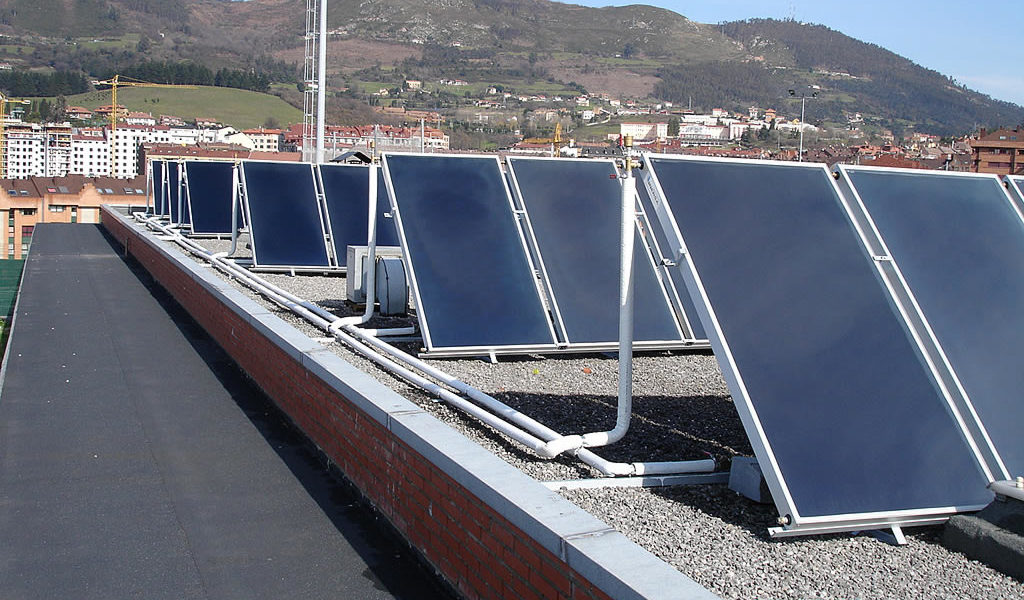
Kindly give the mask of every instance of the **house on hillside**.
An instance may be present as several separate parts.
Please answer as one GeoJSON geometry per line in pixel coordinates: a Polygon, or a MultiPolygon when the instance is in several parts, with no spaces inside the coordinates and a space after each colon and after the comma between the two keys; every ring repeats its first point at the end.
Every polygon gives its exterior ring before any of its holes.
{"type": "Polygon", "coordinates": [[[93,116],[93,112],[86,108],[79,106],[69,106],[65,108],[64,115],[71,120],[90,120],[93,116]]]}
{"type": "Polygon", "coordinates": [[[1011,174],[1024,174],[1024,128],[1018,126],[1013,129],[1002,129],[989,133],[985,129],[981,130],[978,140],[972,141],[973,163],[973,171],[978,173],[1011,174]]]}

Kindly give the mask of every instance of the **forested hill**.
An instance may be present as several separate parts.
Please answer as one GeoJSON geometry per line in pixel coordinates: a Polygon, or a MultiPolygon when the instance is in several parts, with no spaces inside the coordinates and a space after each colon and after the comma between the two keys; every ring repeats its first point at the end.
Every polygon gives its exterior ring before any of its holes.
{"type": "MultiPolygon", "coordinates": [[[[820,95],[807,104],[807,121],[842,127],[850,115],[860,112],[866,120],[897,131],[910,129],[946,135],[968,133],[980,127],[1024,124],[1024,107],[992,99],[876,45],[860,42],[830,28],[791,21],[754,20],[713,25],[699,24],[669,10],[643,5],[594,8],[541,0],[329,0],[329,78],[338,89],[371,82],[378,87],[398,88],[408,79],[462,78],[482,90],[495,85],[528,93],[570,89],[630,98],[667,100],[705,110],[718,107],[740,112],[755,104],[793,115],[788,89],[815,89],[820,95]]],[[[153,68],[188,60],[235,86],[258,87],[271,83],[297,84],[302,62],[304,6],[297,0],[0,0],[0,59],[19,70],[57,70],[99,79],[118,73],[151,78],[153,68]],[[236,82],[238,70],[252,73],[255,82],[236,82]]]]}
{"type": "Polygon", "coordinates": [[[819,85],[822,89],[818,98],[808,104],[808,113],[819,119],[839,120],[844,113],[854,109],[865,114],[885,115],[897,125],[901,122],[914,123],[924,130],[945,134],[954,133],[990,123],[1013,124],[1024,123],[1024,107],[995,99],[973,91],[936,71],[924,68],[884,48],[857,40],[824,26],[781,20],[760,19],[725,23],[720,31],[744,46],[753,60],[708,62],[664,71],[658,94],[681,102],[698,89],[707,88],[707,94],[731,96],[734,101],[745,99],[766,103],[779,96],[779,90],[801,85],[819,85]]]}

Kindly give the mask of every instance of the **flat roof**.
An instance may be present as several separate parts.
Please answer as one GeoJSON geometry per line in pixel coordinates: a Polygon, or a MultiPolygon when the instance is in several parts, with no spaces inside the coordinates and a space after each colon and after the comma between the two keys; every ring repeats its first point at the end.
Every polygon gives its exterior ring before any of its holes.
{"type": "Polygon", "coordinates": [[[341,598],[446,597],[431,579],[390,539],[379,535],[368,512],[353,507],[357,500],[340,481],[327,475],[316,456],[207,335],[145,272],[124,262],[122,251],[95,225],[47,224],[38,226],[26,264],[0,390],[0,564],[0,597],[149,598],[341,598]]]}

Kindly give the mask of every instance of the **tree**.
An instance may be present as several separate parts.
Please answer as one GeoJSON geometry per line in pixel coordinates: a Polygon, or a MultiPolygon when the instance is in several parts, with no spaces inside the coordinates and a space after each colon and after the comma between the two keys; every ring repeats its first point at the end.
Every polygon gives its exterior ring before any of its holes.
{"type": "Polygon", "coordinates": [[[47,99],[43,99],[38,106],[38,112],[40,121],[44,122],[49,121],[52,115],[52,107],[50,103],[47,99]]]}
{"type": "Polygon", "coordinates": [[[64,118],[66,112],[67,106],[66,99],[64,95],[58,95],[56,99],[53,111],[53,116],[55,120],[60,120],[64,118]]]}
{"type": "Polygon", "coordinates": [[[668,123],[667,132],[668,137],[678,137],[680,129],[680,119],[674,116],[669,119],[668,123]]]}

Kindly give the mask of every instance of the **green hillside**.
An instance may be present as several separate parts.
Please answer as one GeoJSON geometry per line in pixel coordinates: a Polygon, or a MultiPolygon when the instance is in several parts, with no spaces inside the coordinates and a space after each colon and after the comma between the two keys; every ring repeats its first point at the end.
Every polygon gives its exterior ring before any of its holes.
{"type": "MultiPolygon", "coordinates": [[[[469,105],[490,87],[520,94],[605,94],[622,99],[668,100],[705,111],[720,107],[741,113],[754,104],[792,114],[797,103],[789,99],[788,89],[818,89],[819,96],[807,105],[807,121],[842,130],[850,116],[860,114],[873,129],[916,130],[947,135],[1024,122],[1024,107],[990,98],[893,53],[820,25],[762,19],[713,25],[697,23],[672,11],[644,5],[592,8],[545,0],[330,0],[327,90],[342,94],[349,108],[383,105],[438,110],[448,116],[469,105]],[[424,81],[425,93],[381,98],[372,94],[379,89],[397,90],[409,79],[424,81]],[[447,89],[437,83],[447,77],[467,81],[469,86],[447,89]]],[[[152,61],[192,62],[214,70],[223,68],[254,73],[284,87],[282,95],[301,105],[301,95],[294,92],[302,68],[303,10],[290,0],[0,0],[0,58],[18,71],[57,70],[102,79],[152,61]]],[[[130,109],[184,117],[209,116],[244,126],[263,123],[270,116],[283,124],[300,121],[299,111],[269,97],[222,90],[230,99],[191,93],[138,89],[124,91],[130,109]]],[[[89,100],[69,99],[69,103],[94,106],[108,103],[101,95],[89,100]]]]}
{"type": "MultiPolygon", "coordinates": [[[[118,89],[118,103],[130,111],[148,112],[157,117],[161,115],[173,115],[190,121],[196,117],[213,118],[220,122],[241,129],[256,127],[262,125],[271,117],[282,126],[302,122],[302,112],[273,95],[229,88],[211,87],[199,87],[195,89],[126,87],[118,89]]],[[[110,104],[110,90],[85,93],[67,97],[67,104],[81,106],[91,109],[110,104]]]]}

